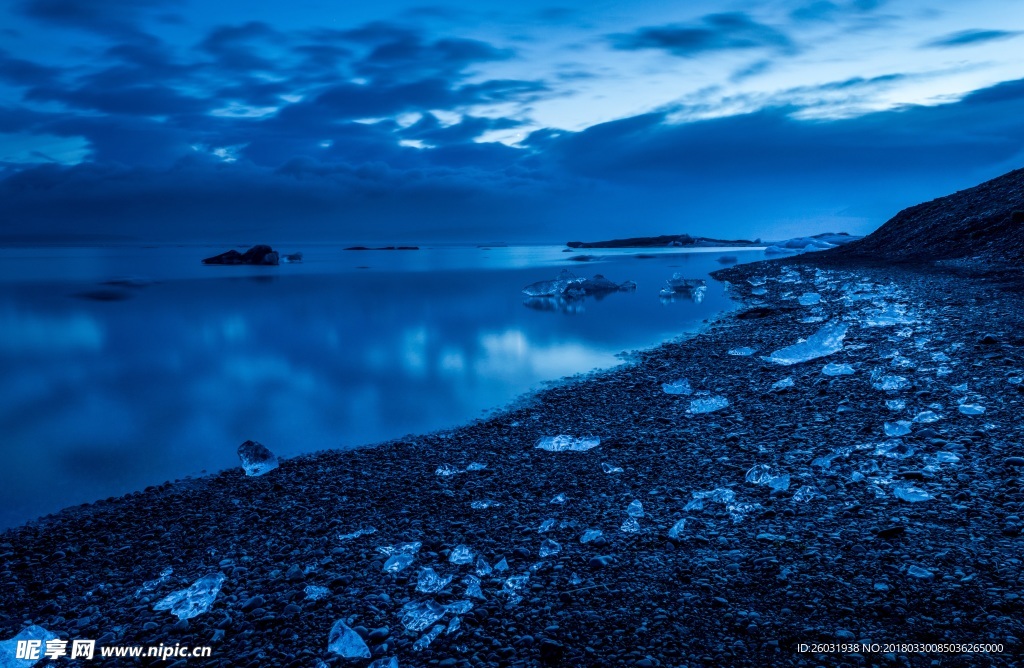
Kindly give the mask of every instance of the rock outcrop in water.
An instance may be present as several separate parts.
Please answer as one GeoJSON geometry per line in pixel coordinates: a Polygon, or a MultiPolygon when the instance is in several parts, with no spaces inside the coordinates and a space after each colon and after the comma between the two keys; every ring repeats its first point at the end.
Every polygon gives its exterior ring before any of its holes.
{"type": "Polygon", "coordinates": [[[260,244],[252,247],[242,254],[233,249],[221,254],[201,260],[204,265],[266,265],[275,266],[280,263],[280,254],[269,246],[260,244]]]}

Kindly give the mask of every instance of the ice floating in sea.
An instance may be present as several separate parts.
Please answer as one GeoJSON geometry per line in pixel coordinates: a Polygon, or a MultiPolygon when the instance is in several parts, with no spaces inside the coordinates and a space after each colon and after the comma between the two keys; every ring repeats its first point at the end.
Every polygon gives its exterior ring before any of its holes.
{"type": "Polygon", "coordinates": [[[486,469],[487,465],[483,463],[473,462],[467,466],[466,471],[480,471],[486,469]]]}
{"type": "Polygon", "coordinates": [[[912,385],[905,377],[894,375],[879,375],[873,374],[873,387],[878,390],[887,391],[901,391],[908,388],[912,385]]]}
{"type": "Polygon", "coordinates": [[[806,485],[799,488],[792,497],[793,501],[800,502],[807,502],[821,496],[821,495],[815,487],[806,485]]]}
{"type": "Polygon", "coordinates": [[[911,432],[911,422],[903,420],[901,420],[894,422],[885,422],[883,428],[885,435],[891,437],[895,437],[907,435],[911,432]]]}
{"type": "Polygon", "coordinates": [[[567,497],[564,493],[560,493],[551,499],[550,504],[563,504],[567,502],[567,497]]]}
{"type": "Polygon", "coordinates": [[[693,391],[688,379],[680,379],[669,383],[662,384],[663,391],[668,394],[683,395],[690,395],[693,391]]]}
{"type": "Polygon", "coordinates": [[[246,476],[257,477],[265,474],[279,466],[278,458],[267,448],[256,441],[249,440],[240,445],[237,452],[246,476]]]}
{"type": "Polygon", "coordinates": [[[493,569],[482,556],[478,555],[475,566],[475,571],[477,575],[481,576],[485,576],[491,573],[493,569]]]}
{"type": "Polygon", "coordinates": [[[667,280],[667,286],[660,291],[659,295],[663,298],[671,300],[680,297],[686,297],[698,303],[702,302],[706,292],[706,281],[702,279],[685,278],[681,273],[675,273],[672,278],[667,280]]]}
{"type": "MultiPolygon", "coordinates": [[[[167,581],[173,573],[173,568],[167,567],[161,571],[158,577],[152,580],[145,581],[138,590],[136,590],[135,594],[136,598],[144,593],[155,589],[167,581]]],[[[0,662],[0,668],[3,668],[3,664],[0,662]]]]}
{"type": "Polygon", "coordinates": [[[636,533],[640,532],[641,528],[638,521],[635,517],[629,517],[625,519],[620,527],[621,531],[628,533],[636,533]]]}
{"type": "Polygon", "coordinates": [[[449,559],[450,563],[456,564],[458,565],[469,564],[473,562],[473,552],[467,545],[458,545],[450,552],[449,559]]]}
{"type": "Polygon", "coordinates": [[[761,359],[786,366],[811,360],[826,356],[842,350],[843,342],[848,326],[840,323],[828,323],[813,334],[804,342],[794,344],[776,351],[769,356],[761,359]]]}
{"type": "Polygon", "coordinates": [[[348,626],[343,620],[338,620],[331,629],[328,640],[328,650],[345,658],[371,658],[370,650],[360,635],[348,626]]]}
{"type": "Polygon", "coordinates": [[[792,377],[787,377],[778,381],[777,381],[771,386],[773,390],[779,390],[794,387],[795,383],[792,377]]]}
{"type": "Polygon", "coordinates": [[[930,571],[912,564],[907,570],[907,575],[915,578],[924,579],[932,579],[935,575],[930,571]]]}
{"type": "Polygon", "coordinates": [[[465,595],[471,598],[482,599],[486,598],[483,595],[481,588],[481,582],[478,576],[468,575],[461,580],[466,586],[465,595]]]}
{"type": "Polygon", "coordinates": [[[958,406],[958,411],[962,414],[971,416],[983,414],[986,410],[985,407],[979,404],[971,403],[963,403],[958,406]]]}
{"type": "Polygon", "coordinates": [[[553,528],[556,522],[556,519],[548,519],[542,522],[538,530],[539,533],[544,533],[548,531],[553,528]]]}
{"type": "Polygon", "coordinates": [[[24,627],[18,634],[7,640],[0,641],[0,668],[28,668],[44,658],[47,642],[58,639],[57,634],[35,624],[24,627]],[[38,659],[18,658],[18,642],[39,641],[39,650],[38,659]]]}
{"type": "Polygon", "coordinates": [[[450,584],[454,576],[440,576],[433,568],[427,567],[421,570],[418,576],[416,590],[425,593],[436,593],[442,590],[450,584]]]}
{"type": "Polygon", "coordinates": [[[624,473],[624,468],[616,466],[606,463],[602,463],[601,466],[604,473],[609,474],[624,473]]]}
{"type": "Polygon", "coordinates": [[[905,400],[901,399],[895,399],[891,400],[886,400],[885,402],[886,408],[892,411],[899,411],[905,409],[906,405],[905,400]]]}
{"type": "Polygon", "coordinates": [[[600,437],[575,437],[567,435],[558,435],[553,437],[549,436],[540,438],[535,447],[545,450],[554,452],[569,451],[587,451],[600,445],[600,437]]]}
{"type": "Polygon", "coordinates": [[[539,549],[539,555],[542,559],[556,554],[561,551],[561,546],[554,540],[546,539],[541,545],[539,549]]]}
{"type": "Polygon", "coordinates": [[[799,297],[798,301],[799,305],[808,306],[819,304],[821,300],[821,295],[817,293],[805,293],[799,297]]]}
{"type": "Polygon", "coordinates": [[[604,533],[600,530],[593,529],[589,529],[583,533],[580,539],[580,542],[585,544],[593,541],[601,537],[604,533]]]}
{"type": "Polygon", "coordinates": [[[411,554],[399,553],[392,556],[384,563],[383,570],[384,572],[393,573],[399,572],[413,563],[414,558],[411,554]]]}
{"type": "Polygon", "coordinates": [[[672,526],[668,532],[668,536],[673,539],[679,539],[681,532],[685,529],[686,519],[684,518],[679,520],[672,526]]]}
{"type": "Polygon", "coordinates": [[[713,396],[711,397],[691,400],[690,405],[689,412],[693,414],[700,414],[707,413],[719,410],[728,406],[730,402],[725,397],[719,396],[713,396]]]}
{"type": "Polygon", "coordinates": [[[376,529],[373,527],[365,527],[348,534],[339,534],[338,539],[345,541],[357,538],[366,535],[370,535],[376,533],[376,529]]]}
{"type": "Polygon", "coordinates": [[[404,605],[401,610],[400,619],[406,629],[415,632],[421,631],[440,620],[446,612],[446,608],[431,600],[424,601],[412,601],[404,605]]]}
{"type": "Polygon", "coordinates": [[[929,500],[933,498],[928,492],[919,488],[911,486],[898,486],[893,488],[893,495],[899,499],[908,502],[919,502],[929,500]]]}
{"type": "Polygon", "coordinates": [[[443,464],[436,469],[435,474],[442,477],[449,477],[461,473],[459,469],[451,465],[447,464],[443,464]]]}
{"type": "Polygon", "coordinates": [[[475,501],[470,504],[471,508],[478,510],[488,509],[494,507],[499,507],[503,505],[502,503],[491,500],[481,500],[479,501],[475,501]]]}
{"type": "Polygon", "coordinates": [[[837,363],[827,363],[822,369],[822,374],[829,376],[851,375],[855,373],[854,369],[851,365],[844,363],[839,364],[837,363]]]}
{"type": "Polygon", "coordinates": [[[927,410],[919,413],[914,417],[913,422],[918,423],[933,423],[938,421],[942,418],[932,410],[927,410]]]}
{"type": "Polygon", "coordinates": [[[188,588],[168,595],[153,606],[153,610],[168,610],[182,620],[190,619],[209,610],[212,606],[226,578],[222,573],[213,573],[198,579],[188,588]]]}
{"type": "Polygon", "coordinates": [[[530,297],[574,297],[583,296],[584,292],[582,285],[585,279],[576,276],[568,270],[563,270],[555,280],[536,282],[525,287],[521,292],[530,297]]]}
{"type": "Polygon", "coordinates": [[[728,354],[732,356],[748,356],[752,355],[756,352],[756,348],[746,347],[741,347],[728,350],[728,354]]]}

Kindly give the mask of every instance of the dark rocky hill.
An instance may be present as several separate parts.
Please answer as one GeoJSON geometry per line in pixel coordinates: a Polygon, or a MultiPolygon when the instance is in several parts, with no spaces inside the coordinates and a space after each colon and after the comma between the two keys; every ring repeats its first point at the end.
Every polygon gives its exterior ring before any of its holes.
{"type": "Polygon", "coordinates": [[[899,261],[925,261],[967,259],[988,263],[1020,263],[1024,258],[1024,169],[1018,169],[997,178],[957,193],[904,209],[874,232],[862,239],[822,254],[835,259],[861,257],[899,261]]]}

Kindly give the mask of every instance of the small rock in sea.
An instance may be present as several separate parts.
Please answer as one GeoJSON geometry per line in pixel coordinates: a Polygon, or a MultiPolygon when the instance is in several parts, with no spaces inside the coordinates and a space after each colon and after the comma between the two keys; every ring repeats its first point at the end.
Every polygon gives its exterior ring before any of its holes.
{"type": "Polygon", "coordinates": [[[328,639],[328,650],[345,658],[370,658],[370,651],[363,638],[351,628],[342,620],[338,620],[331,629],[328,639]]]}
{"type": "Polygon", "coordinates": [[[253,477],[261,476],[272,470],[276,469],[279,465],[277,457],[267,448],[256,441],[248,440],[238,447],[238,454],[246,475],[253,477]]]}

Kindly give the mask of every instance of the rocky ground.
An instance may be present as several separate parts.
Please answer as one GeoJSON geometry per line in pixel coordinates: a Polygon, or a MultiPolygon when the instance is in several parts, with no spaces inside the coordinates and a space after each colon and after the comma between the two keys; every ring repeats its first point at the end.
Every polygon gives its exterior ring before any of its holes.
{"type": "Polygon", "coordinates": [[[401,666],[448,666],[1015,665],[1024,651],[1024,577],[1020,556],[1024,493],[1020,416],[1024,403],[1024,340],[1019,279],[907,267],[822,266],[806,259],[741,266],[722,272],[745,306],[692,337],[639,354],[635,364],[541,392],[532,403],[460,429],[353,451],[321,453],[287,461],[262,477],[245,477],[240,468],[71,510],[0,535],[0,639],[35,623],[65,638],[97,638],[100,645],[211,644],[213,658],[174,665],[271,666],[367,665],[328,653],[328,634],[341,619],[364,638],[375,659],[397,656],[401,666]],[[443,611],[444,630],[457,616],[462,626],[417,649],[423,630],[409,631],[401,618],[404,605],[434,600],[442,606],[467,599],[465,577],[476,572],[478,557],[492,568],[504,558],[510,570],[480,575],[482,595],[468,612],[443,611]],[[153,604],[204,575],[223,573],[223,588],[209,611],[184,622],[153,604]],[[828,324],[848,324],[841,350],[820,359],[784,366],[761,359],[828,324]],[[886,645],[904,643],[1001,644],[998,653],[920,653],[886,645]],[[535,447],[538,439],[559,434],[601,437],[600,445],[587,451],[552,452],[535,447]],[[387,574],[379,547],[421,541],[410,567],[387,574]],[[799,643],[876,643],[877,651],[800,653],[799,643]],[[455,579],[437,594],[417,592],[418,573],[426,566],[455,579]],[[786,490],[747,481],[748,470],[763,464],[791,480],[786,490]],[[729,404],[711,413],[693,413],[693,401],[719,396],[729,404]],[[639,532],[623,531],[633,501],[642,502],[639,532]],[[463,544],[473,552],[473,564],[451,564],[452,551],[463,544]],[[695,394],[667,394],[662,385],[687,379],[695,394]],[[823,375],[825,363],[849,364],[852,375],[823,375]],[[695,506],[694,492],[725,490],[695,506]],[[307,597],[309,585],[329,590],[319,601],[307,597]],[[601,530],[601,539],[580,543],[587,530],[601,530]],[[371,526],[374,534],[341,537],[371,526]],[[437,475],[445,464],[459,473],[437,475]]]}

